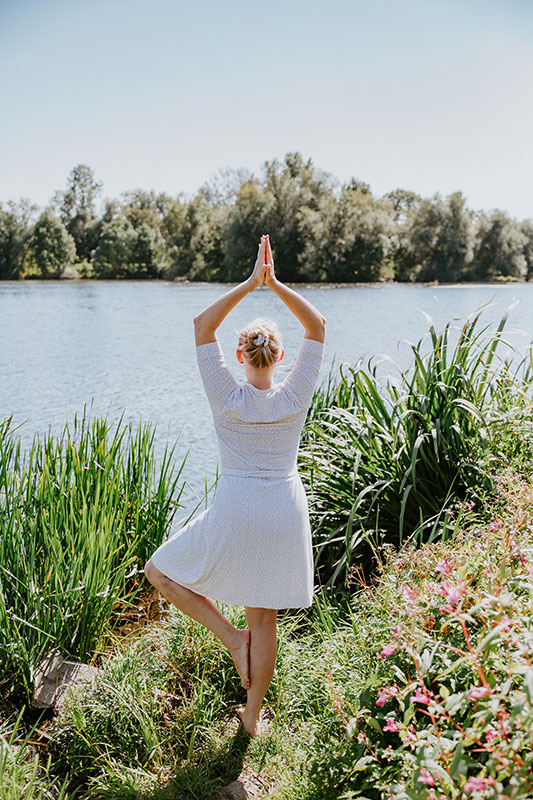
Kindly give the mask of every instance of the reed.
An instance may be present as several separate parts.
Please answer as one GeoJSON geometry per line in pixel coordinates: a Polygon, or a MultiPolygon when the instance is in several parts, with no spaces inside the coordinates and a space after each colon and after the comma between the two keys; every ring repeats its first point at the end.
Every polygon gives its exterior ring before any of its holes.
{"type": "Polygon", "coordinates": [[[186,455],[178,469],[171,460],[176,446],[167,449],[157,469],[154,453],[154,430],[149,424],[123,425],[123,414],[115,426],[105,418],[88,419],[85,407],[81,418],[76,415],[72,427],[67,423],[60,435],[35,436],[26,453],[22,450],[10,417],[0,425],[0,686],[7,695],[21,691],[28,697],[32,694],[36,667],[46,654],[57,647],[63,656],[85,661],[97,650],[115,604],[132,599],[142,586],[138,576],[151,553],[162,541],[168,526],[179,506],[184,486],[180,481],[186,455]]]}
{"type": "Polygon", "coordinates": [[[344,584],[355,561],[366,570],[372,567],[375,549],[390,544],[400,548],[408,540],[428,541],[448,533],[459,503],[469,496],[473,502],[494,489],[493,476],[498,464],[505,459],[506,442],[502,442],[502,420],[531,414],[532,352],[513,365],[508,353],[516,349],[502,337],[511,306],[506,311],[493,331],[489,322],[480,328],[481,307],[467,317],[453,346],[450,335],[457,329],[449,323],[439,333],[428,315],[430,346],[426,353],[425,336],[416,344],[410,343],[413,359],[408,369],[402,370],[391,360],[399,376],[379,377],[375,356],[367,364],[341,365],[336,383],[331,372],[327,383],[316,391],[307,422],[304,446],[300,450],[299,468],[310,495],[310,510],[318,575],[325,589],[337,589],[344,584]],[[506,357],[500,356],[501,345],[506,346],[506,357]]]}
{"type": "Polygon", "coordinates": [[[53,777],[53,767],[51,753],[44,757],[33,753],[32,736],[37,732],[37,722],[32,726],[29,732],[23,735],[22,710],[13,722],[0,720],[0,789],[2,800],[68,800],[74,796],[68,792],[68,778],[53,777]]]}

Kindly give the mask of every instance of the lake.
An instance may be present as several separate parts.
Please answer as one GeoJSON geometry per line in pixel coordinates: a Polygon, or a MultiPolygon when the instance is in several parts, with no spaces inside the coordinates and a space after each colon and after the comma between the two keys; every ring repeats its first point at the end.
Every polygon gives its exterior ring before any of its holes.
{"type": "MultiPolygon", "coordinates": [[[[57,432],[88,404],[90,416],[107,415],[112,421],[124,413],[123,421],[155,423],[158,458],[167,444],[180,440],[174,457],[179,462],[191,447],[184,473],[188,485],[185,506],[188,514],[216,474],[218,453],[210,411],[197,369],[192,318],[228,289],[228,285],[132,281],[71,282],[61,281],[0,282],[0,419],[13,415],[24,446],[30,444],[34,434],[43,435],[50,427],[57,432]]],[[[429,329],[422,310],[431,316],[438,330],[454,318],[458,323],[482,304],[493,303],[481,313],[486,323],[498,321],[508,306],[518,301],[507,322],[508,339],[524,353],[533,338],[533,283],[439,285],[372,284],[343,287],[313,285],[294,288],[316,306],[327,318],[327,339],[320,381],[326,377],[333,362],[352,362],[378,354],[389,354],[403,369],[411,362],[409,345],[401,339],[417,342],[429,329]]],[[[245,381],[244,371],[235,356],[238,329],[258,315],[276,319],[284,337],[285,359],[276,369],[275,382],[280,382],[293,365],[303,334],[303,328],[275,294],[263,286],[247,296],[228,315],[217,332],[229,366],[237,380],[245,381]]]]}

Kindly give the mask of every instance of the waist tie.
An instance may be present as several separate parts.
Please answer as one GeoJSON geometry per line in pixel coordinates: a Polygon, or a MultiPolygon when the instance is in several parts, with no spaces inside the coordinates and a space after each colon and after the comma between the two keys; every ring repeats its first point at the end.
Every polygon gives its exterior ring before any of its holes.
{"type": "Polygon", "coordinates": [[[229,475],[243,477],[261,477],[263,478],[268,477],[277,478],[294,477],[299,475],[297,467],[293,467],[290,471],[283,470],[247,469],[222,468],[219,476],[229,475]]]}

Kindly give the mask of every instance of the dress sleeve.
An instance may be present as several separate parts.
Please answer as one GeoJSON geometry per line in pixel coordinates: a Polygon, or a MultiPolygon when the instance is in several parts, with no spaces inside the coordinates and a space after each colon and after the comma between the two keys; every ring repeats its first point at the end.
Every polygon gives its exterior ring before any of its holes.
{"type": "Polygon", "coordinates": [[[220,342],[220,340],[211,342],[196,346],[196,352],[199,369],[206,395],[213,412],[219,411],[232,390],[238,385],[227,366],[220,342]]]}
{"type": "Polygon", "coordinates": [[[304,338],[302,342],[296,359],[291,371],[282,384],[289,388],[291,392],[301,406],[307,409],[311,403],[321,366],[324,348],[324,343],[313,339],[304,338]]]}

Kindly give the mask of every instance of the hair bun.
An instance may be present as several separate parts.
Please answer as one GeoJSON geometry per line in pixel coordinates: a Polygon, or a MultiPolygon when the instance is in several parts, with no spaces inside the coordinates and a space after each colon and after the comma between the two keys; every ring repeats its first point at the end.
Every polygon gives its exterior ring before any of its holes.
{"type": "Polygon", "coordinates": [[[262,333],[258,333],[255,339],[255,344],[258,345],[264,344],[266,347],[269,343],[270,338],[269,335],[264,336],[262,333]]]}
{"type": "Polygon", "coordinates": [[[248,354],[253,366],[260,368],[276,364],[280,357],[282,340],[279,330],[275,322],[261,317],[255,319],[243,328],[239,333],[239,349],[244,353],[248,354]]]}

